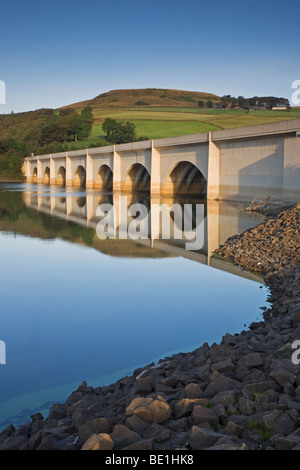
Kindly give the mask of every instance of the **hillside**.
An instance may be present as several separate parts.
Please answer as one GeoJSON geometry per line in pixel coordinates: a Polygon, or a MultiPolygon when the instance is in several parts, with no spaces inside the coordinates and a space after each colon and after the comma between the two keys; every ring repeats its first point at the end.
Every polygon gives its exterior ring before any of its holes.
{"type": "Polygon", "coordinates": [[[118,121],[130,121],[135,127],[136,139],[156,139],[252,125],[268,123],[300,117],[300,108],[294,108],[284,111],[246,109],[218,109],[206,107],[209,100],[211,105],[220,101],[221,97],[208,93],[154,88],[145,89],[113,90],[99,95],[92,99],[68,105],[58,109],[45,109],[4,115],[0,115],[0,179],[15,179],[22,178],[21,168],[24,157],[32,153],[43,154],[109,145],[102,127],[104,120],[109,117],[118,121]],[[86,112],[88,108],[91,115],[90,124],[83,126],[81,114],[86,112]]]}
{"type": "Polygon", "coordinates": [[[117,108],[123,108],[144,106],[155,107],[162,107],[166,106],[171,107],[197,107],[200,100],[205,102],[209,101],[215,102],[220,100],[219,96],[209,93],[188,91],[167,89],[148,88],[146,89],[127,89],[113,90],[99,95],[93,99],[65,106],[63,108],[82,108],[86,106],[90,106],[94,109],[117,108]]]}

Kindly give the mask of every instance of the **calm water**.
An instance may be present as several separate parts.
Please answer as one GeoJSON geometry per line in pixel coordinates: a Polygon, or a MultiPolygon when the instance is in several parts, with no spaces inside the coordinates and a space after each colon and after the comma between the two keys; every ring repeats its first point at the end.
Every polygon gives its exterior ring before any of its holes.
{"type": "MultiPolygon", "coordinates": [[[[0,295],[1,300],[0,323],[0,339],[6,343],[6,364],[0,365],[0,429],[11,423],[17,425],[28,421],[30,415],[39,409],[46,417],[49,404],[64,400],[85,379],[89,385],[98,386],[111,383],[137,368],[177,352],[191,351],[205,342],[221,341],[222,334],[239,332],[252,322],[262,318],[260,307],[266,304],[267,290],[259,278],[241,271],[211,254],[226,238],[257,223],[240,210],[240,206],[219,203],[205,204],[204,245],[200,251],[185,251],[183,241],[162,239],[163,230],[157,240],[102,240],[96,235],[97,207],[104,201],[116,204],[117,200],[109,194],[103,195],[95,191],[84,192],[22,184],[0,185],[0,295]]],[[[153,202],[143,196],[142,201],[150,209],[153,202]]],[[[148,232],[154,233],[153,223],[148,232]]],[[[175,201],[163,200],[168,205],[175,201]]]]}

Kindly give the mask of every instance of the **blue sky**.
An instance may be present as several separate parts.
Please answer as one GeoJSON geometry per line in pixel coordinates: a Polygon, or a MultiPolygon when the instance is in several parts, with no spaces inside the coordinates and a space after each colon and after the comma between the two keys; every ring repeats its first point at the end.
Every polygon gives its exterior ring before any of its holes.
{"type": "Polygon", "coordinates": [[[283,96],[290,99],[292,93],[291,82],[300,78],[300,30],[299,26],[300,4],[298,0],[279,1],[275,0],[231,0],[199,1],[155,0],[145,2],[134,0],[123,1],[117,0],[80,0],[11,0],[1,4],[0,49],[0,79],[6,83],[6,105],[0,104],[0,113],[35,109],[43,107],[56,107],[90,98],[112,89],[125,88],[170,88],[210,92],[220,95],[229,94],[236,96],[270,95],[283,96]]]}

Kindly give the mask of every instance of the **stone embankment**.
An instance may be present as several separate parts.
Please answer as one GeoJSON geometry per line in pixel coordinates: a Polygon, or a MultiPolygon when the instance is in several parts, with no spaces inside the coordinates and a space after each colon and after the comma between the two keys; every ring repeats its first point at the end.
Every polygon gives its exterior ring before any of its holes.
{"type": "Polygon", "coordinates": [[[227,258],[244,269],[261,273],[270,289],[270,307],[264,311],[262,321],[251,324],[249,329],[234,335],[225,334],[220,344],[204,344],[193,352],[178,354],[160,361],[158,365],[151,364],[109,386],[93,388],[84,383],[68,397],[65,403],[53,405],[46,420],[39,414],[32,416],[32,422],[16,429],[11,425],[0,434],[0,449],[57,450],[73,449],[78,450],[144,450],[255,449],[300,449],[300,367],[292,357],[300,359],[300,355],[292,348],[294,341],[300,340],[300,204],[276,215],[266,216],[264,222],[238,236],[232,237],[218,250],[218,254],[227,258]]]}

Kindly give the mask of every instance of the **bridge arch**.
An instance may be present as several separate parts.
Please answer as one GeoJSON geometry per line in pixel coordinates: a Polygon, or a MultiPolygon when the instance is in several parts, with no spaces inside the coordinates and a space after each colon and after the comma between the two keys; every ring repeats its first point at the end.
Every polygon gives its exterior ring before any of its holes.
{"type": "Polygon", "coordinates": [[[62,166],[60,166],[57,173],[56,184],[60,186],[65,186],[66,182],[66,169],[62,166]]]}
{"type": "Polygon", "coordinates": [[[207,182],[204,176],[197,166],[192,163],[188,161],[182,161],[175,164],[169,171],[167,176],[162,183],[161,192],[162,194],[177,195],[200,196],[206,197],[207,189],[207,182]]]}
{"type": "Polygon", "coordinates": [[[38,175],[37,167],[34,167],[33,170],[32,177],[32,181],[33,183],[37,183],[37,173],[38,175]]]}
{"type": "Polygon", "coordinates": [[[112,190],[113,186],[113,174],[111,169],[108,165],[104,164],[98,168],[98,169],[95,180],[94,181],[94,187],[95,189],[108,190],[112,190]]]}
{"type": "Polygon", "coordinates": [[[73,179],[72,184],[75,187],[84,187],[86,183],[86,171],[82,165],[79,165],[76,169],[73,179]]]}
{"type": "Polygon", "coordinates": [[[150,175],[147,169],[143,165],[139,163],[134,163],[129,169],[127,173],[124,182],[123,180],[122,190],[128,191],[150,192],[150,175]]]}
{"type": "Polygon", "coordinates": [[[50,168],[47,166],[44,171],[44,173],[42,181],[43,184],[48,185],[50,184],[50,168]]]}

